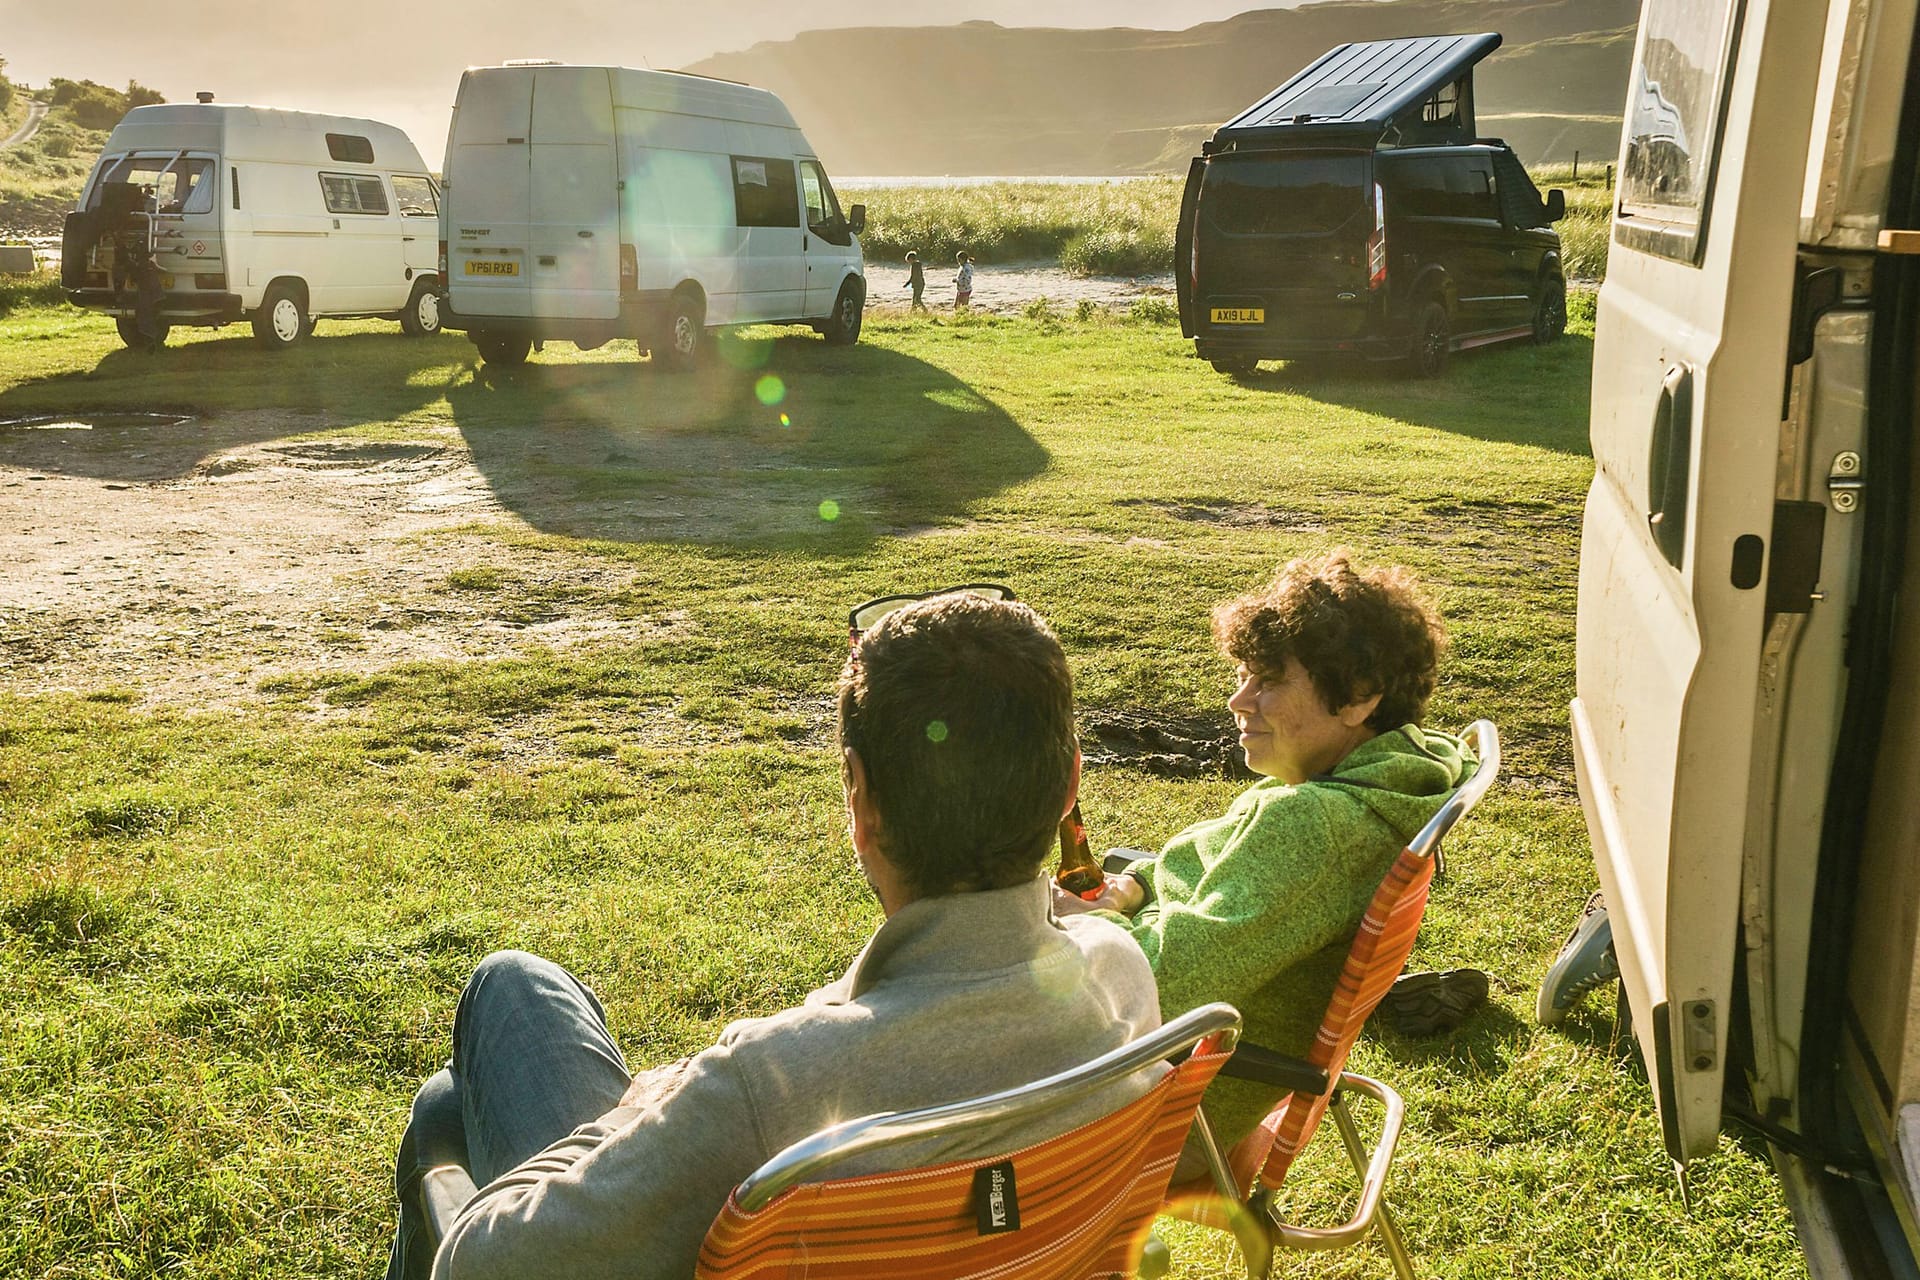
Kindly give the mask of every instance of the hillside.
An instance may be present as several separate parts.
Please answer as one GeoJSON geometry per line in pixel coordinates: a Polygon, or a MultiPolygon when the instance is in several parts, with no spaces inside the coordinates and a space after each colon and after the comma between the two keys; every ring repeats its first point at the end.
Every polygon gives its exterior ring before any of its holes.
{"type": "Polygon", "coordinates": [[[1180,31],[1005,28],[985,21],[940,28],[857,28],[815,32],[700,61],[686,70],[769,87],[786,100],[831,168],[843,174],[1093,174],[1179,170],[1212,129],[1336,43],[1410,35],[1500,31],[1506,43],[1477,73],[1482,132],[1509,137],[1529,163],[1614,155],[1639,6],[1637,0],[1333,0],[1292,10],[1262,10],[1180,31]]]}
{"type": "Polygon", "coordinates": [[[113,125],[132,106],[162,101],[159,94],[133,83],[124,92],[82,80],[54,79],[45,89],[33,90],[0,77],[0,138],[9,135],[26,117],[29,98],[49,102],[50,108],[36,133],[24,143],[0,150],[0,237],[57,234],[66,210],[73,205],[113,125]]]}

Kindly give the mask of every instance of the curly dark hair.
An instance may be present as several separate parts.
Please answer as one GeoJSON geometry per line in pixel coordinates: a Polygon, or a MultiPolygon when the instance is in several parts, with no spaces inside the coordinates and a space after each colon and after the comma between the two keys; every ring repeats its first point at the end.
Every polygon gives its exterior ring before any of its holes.
{"type": "Polygon", "coordinates": [[[844,665],[838,688],[839,741],[860,757],[880,819],[880,848],[919,897],[1015,886],[1039,875],[1070,797],[1077,748],[1070,673],[1059,641],[1043,620],[1024,604],[952,593],[891,612],[865,634],[844,665]]]}
{"type": "Polygon", "coordinates": [[[1413,573],[1402,566],[1356,569],[1348,549],[1339,548],[1317,557],[1294,559],[1283,566],[1269,587],[1216,606],[1212,619],[1214,638],[1222,652],[1263,677],[1277,678],[1289,658],[1298,659],[1330,713],[1379,693],[1381,701],[1366,722],[1377,733],[1420,721],[1436,684],[1437,665],[1445,644],[1445,632],[1437,613],[1422,599],[1413,573]]]}

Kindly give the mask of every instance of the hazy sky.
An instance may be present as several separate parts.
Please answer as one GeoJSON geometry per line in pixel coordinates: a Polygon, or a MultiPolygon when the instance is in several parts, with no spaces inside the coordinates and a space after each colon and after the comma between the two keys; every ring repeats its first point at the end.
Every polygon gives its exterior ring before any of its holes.
{"type": "MultiPolygon", "coordinates": [[[[39,86],[55,75],[121,86],[133,78],[179,101],[207,89],[223,100],[368,116],[399,125],[411,135],[433,168],[440,163],[451,102],[463,67],[521,57],[673,68],[763,40],[784,40],[804,29],[882,25],[943,25],[979,18],[1014,26],[1183,28],[1258,8],[1291,7],[1297,0],[890,0],[636,0],[332,0],[320,5],[254,0],[192,0],[159,6],[148,0],[77,0],[15,4],[9,0],[0,30],[0,50],[12,79],[39,86]]],[[[993,69],[980,68],[984,87],[993,69]]]]}

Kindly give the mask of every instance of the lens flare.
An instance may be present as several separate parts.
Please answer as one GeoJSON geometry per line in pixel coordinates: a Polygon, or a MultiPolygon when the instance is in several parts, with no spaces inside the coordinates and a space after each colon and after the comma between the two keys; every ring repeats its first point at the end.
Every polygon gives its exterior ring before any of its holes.
{"type": "Polygon", "coordinates": [[[779,376],[772,374],[765,374],[755,382],[755,395],[762,404],[769,407],[776,406],[784,400],[786,393],[785,384],[779,376]]]}
{"type": "Polygon", "coordinates": [[[782,412],[779,416],[779,423],[783,427],[791,427],[791,420],[788,414],[782,412]]]}
{"type": "Polygon", "coordinates": [[[945,741],[949,733],[948,726],[942,721],[937,719],[930,722],[926,729],[926,735],[929,741],[937,744],[945,741]]]}
{"type": "Polygon", "coordinates": [[[838,503],[830,498],[819,503],[818,514],[822,520],[830,522],[837,520],[840,514],[840,508],[838,503]]]}

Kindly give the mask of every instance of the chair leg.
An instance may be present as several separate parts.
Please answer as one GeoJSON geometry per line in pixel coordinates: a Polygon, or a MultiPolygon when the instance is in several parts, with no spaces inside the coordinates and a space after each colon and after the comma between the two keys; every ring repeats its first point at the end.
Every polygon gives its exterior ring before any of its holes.
{"type": "MultiPolygon", "coordinates": [[[[1415,1280],[1410,1256],[1383,1194],[1379,1203],[1376,1230],[1388,1254],[1398,1280],[1415,1280]]],[[[1368,1156],[1343,1094],[1336,1093],[1329,1107],[1349,1157],[1356,1170],[1364,1179],[1368,1163],[1368,1156]]]]}

